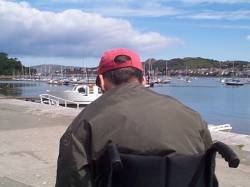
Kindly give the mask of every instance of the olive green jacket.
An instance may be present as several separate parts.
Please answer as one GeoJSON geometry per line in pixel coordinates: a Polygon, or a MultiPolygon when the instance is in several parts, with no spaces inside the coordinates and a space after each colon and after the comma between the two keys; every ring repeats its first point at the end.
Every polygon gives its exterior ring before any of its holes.
{"type": "Polygon", "coordinates": [[[84,187],[91,186],[90,177],[90,168],[88,164],[99,156],[107,143],[111,141],[118,145],[119,148],[129,150],[134,153],[147,154],[165,154],[175,152],[181,154],[191,154],[204,152],[212,143],[211,137],[206,124],[197,112],[184,105],[175,99],[171,97],[158,94],[149,89],[137,84],[126,83],[111,90],[104,94],[85,108],[74,120],[63,135],[60,141],[60,147],[58,160],[57,177],[56,187],[76,187],[80,186],[84,187]]]}

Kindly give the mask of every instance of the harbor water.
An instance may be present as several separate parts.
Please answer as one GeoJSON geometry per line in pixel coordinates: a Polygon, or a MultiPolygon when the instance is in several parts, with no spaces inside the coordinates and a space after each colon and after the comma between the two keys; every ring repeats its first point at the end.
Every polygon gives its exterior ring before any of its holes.
{"type": "MultiPolygon", "coordinates": [[[[199,112],[206,121],[210,124],[222,124],[229,123],[233,128],[233,132],[245,134],[250,134],[250,84],[246,84],[242,86],[227,86],[221,83],[215,78],[200,78],[194,79],[189,83],[173,78],[172,79],[170,84],[155,84],[154,88],[149,88],[161,94],[172,96],[186,105],[199,112]]],[[[25,81],[0,81],[0,95],[9,96],[39,97],[39,94],[46,93],[46,90],[62,90],[60,91],[71,89],[73,85],[66,86],[50,85],[45,82],[25,81]]]]}

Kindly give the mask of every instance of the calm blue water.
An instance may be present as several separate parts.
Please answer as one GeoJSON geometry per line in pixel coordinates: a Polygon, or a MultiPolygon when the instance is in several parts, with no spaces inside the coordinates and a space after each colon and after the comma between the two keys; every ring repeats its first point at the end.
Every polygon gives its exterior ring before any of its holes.
{"type": "Polygon", "coordinates": [[[217,79],[196,79],[186,85],[183,81],[173,80],[172,83],[166,86],[159,86],[154,88],[154,90],[162,94],[173,96],[188,106],[199,112],[202,116],[208,123],[216,124],[231,123],[234,132],[238,132],[246,134],[250,134],[250,84],[238,87],[227,86],[217,82],[217,79]]]}
{"type": "MultiPolygon", "coordinates": [[[[159,93],[172,96],[179,100],[188,106],[199,112],[202,116],[208,123],[217,124],[229,123],[233,126],[233,131],[246,134],[250,134],[250,83],[243,86],[237,87],[226,86],[218,82],[217,83],[217,79],[199,78],[200,79],[195,79],[190,83],[186,83],[182,81],[173,78],[171,83],[163,86],[159,86],[157,85],[152,89],[159,93]]],[[[44,93],[48,90],[62,90],[71,89],[73,86],[61,86],[49,85],[43,82],[39,82],[25,81],[27,82],[19,81],[0,81],[0,95],[31,96],[37,96],[42,93],[44,93]]]]}
{"type": "Polygon", "coordinates": [[[34,97],[38,96],[43,93],[46,93],[46,90],[54,91],[59,90],[60,92],[60,90],[64,91],[65,90],[70,89],[74,86],[57,85],[53,85],[45,83],[47,82],[26,81],[0,81],[0,95],[11,96],[21,96],[34,97]]]}

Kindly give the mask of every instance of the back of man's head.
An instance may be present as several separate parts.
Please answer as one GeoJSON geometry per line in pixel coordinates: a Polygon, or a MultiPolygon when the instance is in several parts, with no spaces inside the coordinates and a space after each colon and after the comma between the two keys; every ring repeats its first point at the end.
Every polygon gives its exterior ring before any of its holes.
{"type": "Polygon", "coordinates": [[[142,64],[138,55],[134,52],[130,50],[122,48],[118,48],[113,50],[107,51],[102,55],[99,66],[98,71],[97,81],[97,85],[100,85],[100,75],[105,79],[109,81],[111,84],[116,85],[133,81],[137,81],[142,84],[143,78],[143,71],[142,64]]]}

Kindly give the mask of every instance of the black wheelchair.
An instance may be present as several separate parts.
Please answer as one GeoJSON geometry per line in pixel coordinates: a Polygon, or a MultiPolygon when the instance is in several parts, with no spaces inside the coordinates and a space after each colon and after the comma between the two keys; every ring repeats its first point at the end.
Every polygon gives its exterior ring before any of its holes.
{"type": "Polygon", "coordinates": [[[126,154],[119,152],[117,147],[112,143],[108,144],[102,156],[93,162],[92,175],[92,182],[94,187],[218,187],[218,182],[215,175],[215,159],[217,151],[222,156],[231,168],[237,168],[240,162],[238,157],[230,147],[221,142],[215,142],[204,154],[184,155],[174,155],[172,154],[164,156],[137,155],[133,154],[126,154]]]}

